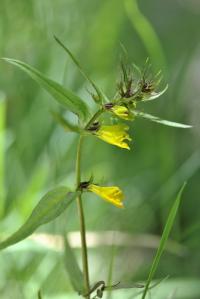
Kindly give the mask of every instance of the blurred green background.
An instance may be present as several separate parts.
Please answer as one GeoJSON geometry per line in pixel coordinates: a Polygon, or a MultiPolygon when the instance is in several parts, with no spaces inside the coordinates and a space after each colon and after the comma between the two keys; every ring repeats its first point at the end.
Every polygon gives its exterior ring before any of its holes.
{"type": "MultiPolygon", "coordinates": [[[[184,181],[189,181],[183,196],[181,207],[167,248],[161,261],[155,279],[171,276],[152,292],[152,298],[200,298],[200,216],[199,188],[200,174],[199,110],[200,44],[199,36],[200,20],[200,4],[198,0],[141,1],[127,0],[70,0],[66,1],[34,0],[0,0],[0,57],[10,57],[24,61],[34,66],[50,77],[75,91],[90,105],[94,105],[88,92],[91,88],[61,48],[55,42],[53,35],[57,35],[72,51],[87,72],[109,97],[114,96],[116,83],[119,78],[120,42],[126,47],[130,60],[143,67],[146,57],[150,57],[154,70],[162,69],[164,81],[169,83],[168,91],[158,100],[140,106],[145,112],[154,114],[166,119],[194,125],[193,129],[186,130],[167,127],[139,119],[134,122],[131,128],[133,139],[133,150],[128,152],[89,137],[84,147],[84,180],[93,174],[98,182],[113,185],[119,185],[126,194],[126,209],[121,211],[92,195],[85,197],[84,203],[89,245],[91,281],[106,280],[108,276],[110,260],[114,254],[113,281],[142,281],[146,279],[156,249],[169,211],[177,191],[184,181]],[[113,253],[112,244],[118,244],[113,253]]],[[[17,229],[25,220],[42,195],[54,186],[74,183],[75,151],[77,143],[77,136],[66,133],[53,121],[50,110],[62,110],[45,91],[17,68],[0,61],[0,208],[1,216],[0,237],[3,238],[17,229]]],[[[79,227],[75,204],[60,217],[51,223],[40,228],[36,233],[45,235],[26,240],[0,253],[0,299],[37,298],[37,292],[40,288],[44,298],[79,298],[73,292],[63,264],[62,251],[53,236],[61,234],[64,226],[70,234],[70,239],[80,260],[80,248],[76,233],[79,227]]],[[[113,292],[113,298],[133,298],[134,290],[126,290],[113,292]]]]}

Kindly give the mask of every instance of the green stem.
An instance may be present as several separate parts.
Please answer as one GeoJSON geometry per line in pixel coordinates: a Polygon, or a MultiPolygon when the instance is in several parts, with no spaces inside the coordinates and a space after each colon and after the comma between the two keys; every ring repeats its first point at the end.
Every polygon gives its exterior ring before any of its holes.
{"type": "MultiPolygon", "coordinates": [[[[83,273],[84,277],[85,293],[89,293],[90,288],[89,277],[88,262],[87,249],[86,236],[85,223],[83,206],[82,202],[81,193],[77,198],[77,204],[79,217],[80,225],[81,242],[82,250],[82,255],[83,273]]],[[[81,149],[83,140],[83,136],[80,136],[77,150],[76,167],[76,180],[77,188],[79,187],[81,180],[81,149]]],[[[88,299],[90,298],[89,294],[86,298],[88,299]]]]}
{"type": "Polygon", "coordinates": [[[93,116],[87,124],[86,123],[85,129],[88,129],[90,126],[91,125],[95,122],[98,117],[104,112],[104,109],[102,108],[98,110],[93,116]]]}
{"type": "MultiPolygon", "coordinates": [[[[83,271],[84,279],[85,293],[89,295],[86,296],[87,299],[91,299],[89,294],[90,290],[89,275],[88,263],[87,246],[86,239],[85,220],[84,213],[81,194],[77,197],[77,204],[79,217],[80,225],[81,242],[82,252],[82,257],[83,271]]],[[[83,140],[84,135],[81,135],[79,139],[77,150],[76,165],[76,185],[77,189],[78,189],[81,182],[81,152],[83,140]]],[[[102,114],[103,110],[103,107],[96,112],[87,124],[86,123],[85,129],[88,129],[93,122],[102,114]]]]}

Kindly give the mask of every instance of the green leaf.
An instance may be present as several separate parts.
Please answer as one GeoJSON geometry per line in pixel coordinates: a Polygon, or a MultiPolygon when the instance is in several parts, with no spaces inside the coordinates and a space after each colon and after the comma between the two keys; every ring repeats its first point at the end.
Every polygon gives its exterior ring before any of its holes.
{"type": "Polygon", "coordinates": [[[37,205],[33,210],[32,213],[25,223],[12,235],[5,240],[0,243],[0,250],[5,249],[5,248],[21,241],[26,238],[30,235],[40,226],[53,220],[59,216],[69,206],[76,196],[76,192],[69,192],[69,189],[65,187],[58,187],[46,193],[42,198],[37,205]]]}
{"type": "Polygon", "coordinates": [[[68,121],[60,114],[56,112],[52,112],[52,115],[55,120],[63,127],[65,131],[70,132],[72,132],[81,133],[81,129],[79,127],[72,124],[68,121]]]}
{"type": "Polygon", "coordinates": [[[15,65],[24,71],[34,80],[38,83],[48,92],[52,95],[54,99],[66,108],[72,112],[78,115],[81,119],[85,120],[87,118],[88,114],[88,109],[85,103],[76,95],[70,90],[63,87],[63,86],[56,82],[48,78],[41,73],[39,71],[27,64],[18,60],[7,58],[2,58],[6,61],[14,65],[15,65]]]}
{"type": "Polygon", "coordinates": [[[66,269],[73,287],[75,291],[76,291],[80,294],[82,294],[84,291],[84,279],[83,274],[79,267],[78,263],[70,245],[65,235],[64,236],[64,250],[65,248],[64,255],[64,260],[66,269]]]}
{"type": "Polygon", "coordinates": [[[88,80],[93,87],[96,92],[98,96],[99,97],[95,98],[93,97],[94,100],[98,102],[102,102],[102,100],[105,100],[104,95],[102,92],[93,81],[85,72],[78,61],[77,60],[69,49],[55,36],[54,37],[57,42],[67,53],[78,68],[81,73],[86,80],[88,80]]]}
{"type": "Polygon", "coordinates": [[[150,271],[145,287],[143,294],[142,299],[145,299],[149,286],[151,282],[159,264],[160,259],[165,248],[166,243],[172,228],[180,203],[182,194],[184,189],[186,185],[186,183],[184,183],[179,192],[171,209],[165,225],[165,227],[161,238],[160,243],[158,248],[154,259],[151,267],[150,271]]]}
{"type": "Polygon", "coordinates": [[[145,113],[139,111],[133,110],[133,112],[135,116],[145,118],[151,121],[159,123],[164,125],[180,128],[190,128],[193,126],[189,125],[183,124],[170,121],[161,119],[159,117],[155,116],[145,113]]]}

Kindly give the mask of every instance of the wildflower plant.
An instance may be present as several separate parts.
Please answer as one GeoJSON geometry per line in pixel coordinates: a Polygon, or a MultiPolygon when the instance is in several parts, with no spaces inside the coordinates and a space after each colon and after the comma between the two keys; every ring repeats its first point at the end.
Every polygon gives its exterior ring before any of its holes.
{"type": "MultiPolygon", "coordinates": [[[[97,295],[93,298],[101,298],[106,287],[104,282],[97,283],[97,287],[91,288],[90,281],[88,263],[88,255],[86,239],[86,234],[84,210],[82,198],[83,193],[92,192],[107,202],[118,208],[124,208],[125,197],[122,190],[117,186],[103,186],[99,185],[95,178],[84,181],[82,177],[81,159],[83,140],[88,136],[92,136],[121,149],[132,150],[132,137],[129,133],[129,122],[135,122],[138,116],[143,118],[166,125],[182,128],[189,128],[189,125],[182,124],[164,120],[137,110],[140,102],[152,101],[161,96],[167,89],[167,85],[163,90],[159,91],[159,84],[161,80],[161,76],[160,72],[153,77],[149,73],[150,67],[148,59],[143,70],[132,64],[130,67],[123,63],[121,65],[122,73],[121,78],[117,86],[115,95],[110,99],[103,92],[84,71],[79,63],[70,51],[56,36],[55,39],[71,58],[87,81],[90,83],[94,90],[92,97],[96,105],[96,112],[92,115],[91,111],[88,106],[80,97],[58,83],[48,78],[40,72],[26,63],[14,59],[6,58],[2,58],[6,61],[18,67],[24,71],[38,83],[60,104],[77,116],[77,121],[74,125],[60,113],[53,112],[53,116],[56,122],[62,126],[66,132],[73,132],[79,136],[76,159],[76,180],[74,188],[62,187],[58,187],[48,192],[41,199],[24,225],[20,228],[12,235],[0,243],[0,249],[4,249],[16,243],[21,241],[30,235],[40,226],[53,220],[65,211],[72,202],[77,201],[77,206],[80,223],[80,232],[82,248],[82,260],[83,274],[78,268],[78,264],[74,262],[73,267],[78,269],[74,278],[69,265],[69,274],[72,279],[72,283],[76,291],[84,297],[89,298],[92,291],[97,290],[97,295]],[[101,290],[97,288],[101,285],[101,290]],[[104,118],[105,113],[107,117],[104,118]]],[[[65,238],[65,245],[69,250],[69,245],[65,238]]],[[[69,256],[74,260],[73,255],[69,256]]]]}

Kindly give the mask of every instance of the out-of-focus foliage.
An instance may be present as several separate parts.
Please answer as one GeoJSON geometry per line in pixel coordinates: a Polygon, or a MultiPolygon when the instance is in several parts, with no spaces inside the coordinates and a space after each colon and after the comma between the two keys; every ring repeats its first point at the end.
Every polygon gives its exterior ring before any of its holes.
{"type": "MultiPolygon", "coordinates": [[[[107,279],[112,248],[108,244],[119,244],[115,250],[114,267],[112,277],[113,282],[120,280],[132,281],[143,280],[147,278],[153,255],[159,243],[156,237],[161,234],[173,198],[183,181],[188,180],[188,184],[183,197],[181,206],[168,248],[161,261],[156,275],[157,279],[170,275],[170,279],[163,282],[151,292],[155,298],[199,298],[200,293],[199,280],[199,232],[200,228],[199,215],[200,206],[199,199],[200,162],[199,121],[199,86],[200,47],[199,43],[200,5],[197,1],[181,0],[172,1],[118,0],[86,1],[70,0],[46,1],[1,0],[0,9],[0,57],[10,57],[24,61],[34,66],[49,77],[69,88],[91,105],[93,101],[90,95],[91,87],[82,76],[66,54],[54,40],[53,35],[58,36],[73,52],[92,79],[112,100],[119,77],[119,64],[122,53],[120,42],[127,48],[129,60],[140,66],[143,66],[148,55],[155,71],[162,69],[164,82],[170,84],[167,92],[157,101],[140,104],[140,111],[145,106],[145,112],[178,122],[193,124],[195,128],[187,130],[167,127],[138,118],[131,128],[134,139],[133,144],[134,150],[126,153],[99,140],[88,137],[84,145],[84,179],[88,179],[93,174],[100,183],[109,182],[122,188],[126,194],[125,209],[121,211],[95,198],[92,194],[84,198],[87,229],[97,233],[88,236],[92,282],[107,279]],[[125,235],[112,234],[113,238],[98,239],[99,231],[122,231],[125,235]]],[[[58,185],[74,184],[74,164],[77,139],[75,134],[66,132],[58,126],[51,114],[52,110],[63,111],[61,107],[44,91],[22,72],[2,61],[0,65],[0,195],[0,204],[1,222],[0,235],[2,239],[20,227],[46,191],[58,185]]],[[[43,298],[65,299],[68,291],[70,298],[78,298],[71,293],[70,282],[66,274],[57,235],[62,235],[63,226],[70,232],[79,230],[77,212],[74,204],[59,218],[50,224],[41,227],[37,232],[49,234],[50,238],[29,239],[0,253],[0,295],[1,299],[36,298],[39,288],[43,298]]],[[[138,290],[116,291],[115,296],[127,298],[138,290]]],[[[71,240],[72,245],[77,249],[77,257],[80,258],[79,243],[73,233],[71,240]]],[[[73,124],[74,117],[67,112],[73,124]]]]}

